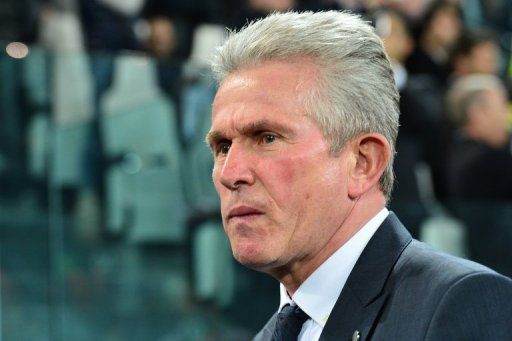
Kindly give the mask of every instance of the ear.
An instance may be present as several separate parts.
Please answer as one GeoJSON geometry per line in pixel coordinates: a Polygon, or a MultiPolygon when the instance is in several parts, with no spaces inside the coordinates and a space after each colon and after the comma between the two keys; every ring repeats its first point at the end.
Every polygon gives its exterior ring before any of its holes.
{"type": "Polygon", "coordinates": [[[378,185],[379,180],[391,158],[391,149],[388,141],[383,135],[376,133],[367,133],[358,137],[352,141],[351,147],[351,151],[355,161],[352,165],[349,174],[348,193],[352,200],[357,198],[369,191],[373,187],[378,185]]]}

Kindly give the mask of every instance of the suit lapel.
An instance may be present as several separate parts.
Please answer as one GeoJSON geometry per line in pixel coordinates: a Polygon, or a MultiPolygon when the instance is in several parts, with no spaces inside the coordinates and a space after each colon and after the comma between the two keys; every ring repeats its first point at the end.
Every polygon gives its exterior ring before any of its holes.
{"type": "Polygon", "coordinates": [[[355,331],[359,331],[361,340],[365,340],[372,331],[374,323],[388,297],[382,290],[395,263],[402,252],[412,239],[410,235],[392,211],[380,226],[363,251],[349,277],[333,309],[321,335],[321,340],[351,340],[355,331]]]}
{"type": "Polygon", "coordinates": [[[275,325],[277,321],[277,313],[275,313],[269,320],[265,326],[263,328],[253,339],[253,341],[266,341],[271,340],[272,335],[275,328],[275,325]]]}

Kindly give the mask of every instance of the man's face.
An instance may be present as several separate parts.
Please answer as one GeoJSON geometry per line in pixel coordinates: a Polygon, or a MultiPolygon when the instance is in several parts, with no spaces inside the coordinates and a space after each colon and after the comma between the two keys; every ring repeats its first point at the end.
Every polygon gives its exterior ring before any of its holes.
{"type": "Polygon", "coordinates": [[[344,149],[338,156],[332,156],[329,151],[329,144],[315,120],[306,115],[302,100],[310,88],[315,86],[316,68],[308,59],[294,62],[270,61],[237,71],[223,81],[215,98],[212,115],[212,126],[208,138],[215,157],[213,177],[215,187],[220,197],[223,222],[236,259],[247,266],[264,271],[280,268],[291,268],[315,259],[342,224],[349,211],[350,203],[347,193],[347,171],[351,156],[344,149]]]}
{"type": "Polygon", "coordinates": [[[471,73],[486,73],[493,74],[497,71],[498,67],[499,59],[499,52],[497,47],[494,43],[490,42],[485,42],[475,46],[473,50],[469,56],[469,68],[471,73]]]}
{"type": "Polygon", "coordinates": [[[460,35],[461,26],[461,22],[459,16],[457,12],[454,8],[450,7],[444,7],[439,9],[432,20],[430,24],[430,28],[431,34],[442,46],[447,47],[451,47],[460,35]]]}

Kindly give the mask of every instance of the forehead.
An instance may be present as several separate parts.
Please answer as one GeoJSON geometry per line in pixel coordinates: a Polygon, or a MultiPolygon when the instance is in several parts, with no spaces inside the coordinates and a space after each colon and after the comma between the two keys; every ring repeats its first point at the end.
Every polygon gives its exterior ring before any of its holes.
{"type": "Polygon", "coordinates": [[[268,100],[280,98],[277,93],[290,92],[295,94],[299,94],[308,90],[314,85],[319,73],[319,69],[312,58],[304,57],[293,57],[286,60],[273,60],[261,62],[251,66],[241,68],[226,77],[221,84],[214,102],[214,107],[223,97],[224,93],[229,92],[231,96],[236,92],[247,98],[249,96],[263,98],[268,100]],[[246,89],[249,93],[241,93],[246,89]]]}
{"type": "Polygon", "coordinates": [[[285,61],[266,61],[250,67],[243,68],[229,75],[221,84],[214,100],[212,114],[212,123],[214,127],[227,119],[239,121],[256,116],[266,116],[270,118],[279,120],[279,116],[287,116],[293,114],[305,115],[304,100],[316,83],[318,75],[318,67],[309,59],[299,58],[285,61]]]}

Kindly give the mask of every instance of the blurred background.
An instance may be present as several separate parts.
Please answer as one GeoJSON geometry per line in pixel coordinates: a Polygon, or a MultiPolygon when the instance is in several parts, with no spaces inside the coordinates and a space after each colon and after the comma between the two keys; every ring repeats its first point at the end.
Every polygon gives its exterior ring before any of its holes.
{"type": "Polygon", "coordinates": [[[0,340],[249,340],[278,306],[278,283],[269,277],[244,268],[234,261],[220,221],[217,198],[211,183],[212,157],[203,139],[210,125],[210,108],[216,89],[207,65],[213,51],[224,39],[227,32],[274,11],[346,9],[362,14],[375,25],[390,57],[401,96],[401,124],[395,170],[398,182],[389,208],[397,213],[414,236],[448,252],[473,259],[512,277],[512,151],[509,131],[512,121],[509,100],[511,90],[512,0],[310,0],[2,0],[0,4],[0,340]]]}

